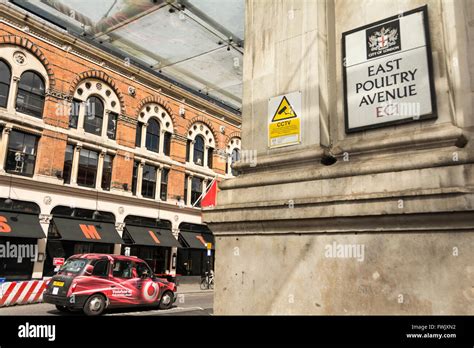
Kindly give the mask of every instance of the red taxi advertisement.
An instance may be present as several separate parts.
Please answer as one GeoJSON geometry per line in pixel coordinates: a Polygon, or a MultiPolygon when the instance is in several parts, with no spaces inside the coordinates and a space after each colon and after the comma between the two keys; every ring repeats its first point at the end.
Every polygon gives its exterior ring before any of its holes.
{"type": "Polygon", "coordinates": [[[132,306],[156,306],[162,309],[169,309],[175,301],[177,286],[173,283],[155,276],[146,262],[138,258],[118,255],[98,254],[82,254],[72,256],[66,261],[59,271],[50,281],[48,286],[43,295],[44,302],[56,305],[58,310],[65,311],[80,309],[87,315],[101,315],[106,308],[132,306]]]}

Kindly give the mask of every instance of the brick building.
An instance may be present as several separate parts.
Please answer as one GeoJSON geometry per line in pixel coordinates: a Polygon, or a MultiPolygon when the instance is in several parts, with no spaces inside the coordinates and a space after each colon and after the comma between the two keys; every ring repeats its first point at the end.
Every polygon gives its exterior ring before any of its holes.
{"type": "Polygon", "coordinates": [[[39,278],[53,272],[53,257],[66,257],[79,252],[130,253],[148,260],[157,273],[167,272],[194,275],[200,274],[205,266],[204,242],[213,241],[212,233],[202,224],[200,207],[192,207],[205,187],[215,177],[220,180],[231,175],[230,160],[240,150],[240,118],[237,112],[205,96],[172,83],[121,58],[92,45],[18,8],[2,3],[0,7],[0,118],[1,136],[0,161],[0,243],[7,247],[35,244],[39,255],[38,259],[9,260],[0,267],[0,276],[9,279],[39,278]]]}

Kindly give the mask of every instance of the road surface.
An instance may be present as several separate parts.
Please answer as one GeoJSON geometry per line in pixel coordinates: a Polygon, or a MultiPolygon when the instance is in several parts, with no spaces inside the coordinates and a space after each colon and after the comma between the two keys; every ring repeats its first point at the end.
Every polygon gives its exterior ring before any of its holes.
{"type": "MultiPolygon", "coordinates": [[[[106,311],[104,315],[109,316],[145,316],[168,315],[211,315],[213,312],[212,308],[213,304],[213,292],[178,293],[178,297],[173,307],[168,310],[161,310],[154,308],[145,308],[139,307],[123,309],[113,309],[106,311]]],[[[83,315],[82,312],[64,313],[60,312],[51,304],[40,303],[34,304],[20,305],[0,308],[0,316],[21,315],[26,315],[30,316],[39,315],[60,315],[64,316],[71,315],[83,315]]]]}

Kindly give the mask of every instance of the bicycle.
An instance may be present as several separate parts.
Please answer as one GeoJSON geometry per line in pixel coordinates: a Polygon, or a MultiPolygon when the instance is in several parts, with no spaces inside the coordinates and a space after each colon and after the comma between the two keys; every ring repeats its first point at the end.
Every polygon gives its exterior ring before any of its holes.
{"type": "Polygon", "coordinates": [[[211,270],[211,272],[205,272],[205,275],[201,277],[200,288],[202,290],[214,289],[214,274],[211,270]]]}

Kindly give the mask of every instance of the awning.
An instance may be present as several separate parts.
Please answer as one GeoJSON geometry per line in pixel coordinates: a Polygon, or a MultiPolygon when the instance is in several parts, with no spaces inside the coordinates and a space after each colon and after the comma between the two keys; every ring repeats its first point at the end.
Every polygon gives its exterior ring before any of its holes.
{"type": "Polygon", "coordinates": [[[0,237],[10,237],[33,238],[38,239],[47,238],[43,231],[39,222],[39,218],[37,214],[32,214],[0,211],[0,237]]]}
{"type": "Polygon", "coordinates": [[[214,237],[212,234],[208,233],[199,233],[193,232],[181,231],[180,234],[184,241],[187,245],[188,248],[199,249],[207,249],[207,243],[212,243],[212,249],[214,249],[214,237]]]}
{"type": "Polygon", "coordinates": [[[117,244],[123,244],[123,241],[117,232],[113,223],[100,222],[87,220],[83,220],[63,218],[53,218],[53,221],[62,240],[66,240],[84,242],[91,242],[117,244]]]}
{"type": "Polygon", "coordinates": [[[140,226],[127,225],[126,229],[131,238],[136,245],[152,246],[171,247],[179,247],[181,246],[173,235],[171,231],[166,229],[156,229],[140,226]]]}

